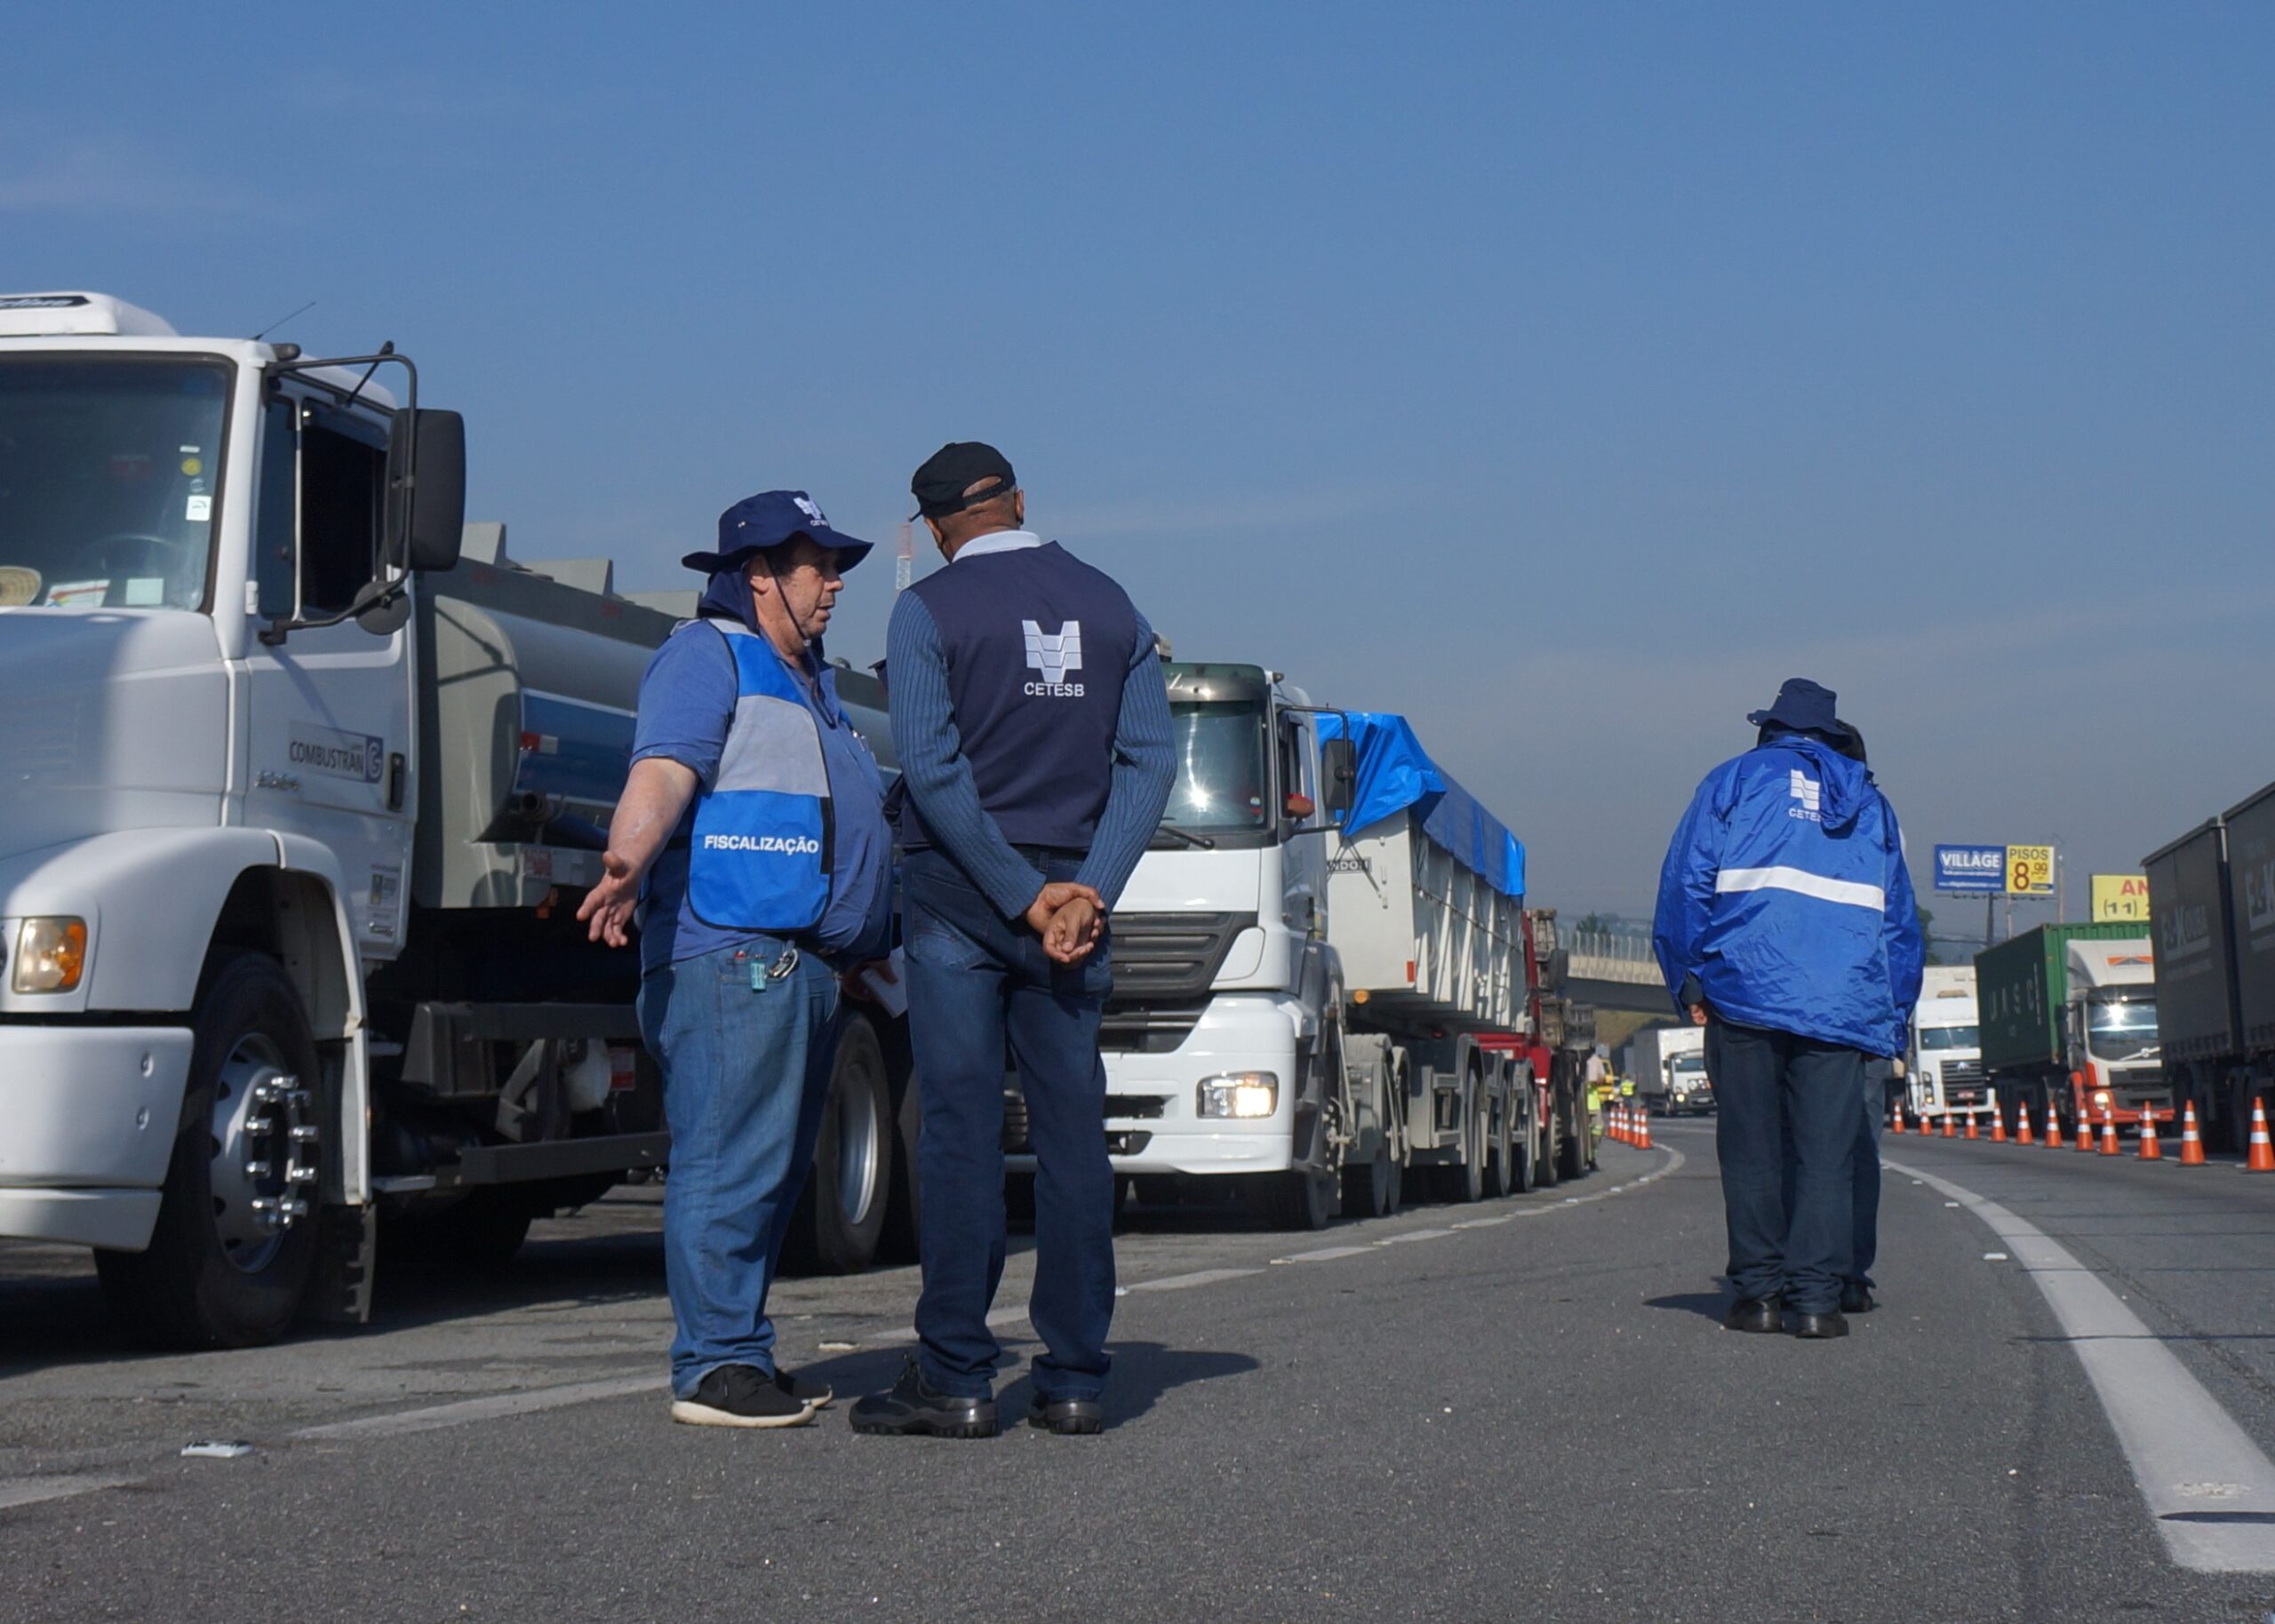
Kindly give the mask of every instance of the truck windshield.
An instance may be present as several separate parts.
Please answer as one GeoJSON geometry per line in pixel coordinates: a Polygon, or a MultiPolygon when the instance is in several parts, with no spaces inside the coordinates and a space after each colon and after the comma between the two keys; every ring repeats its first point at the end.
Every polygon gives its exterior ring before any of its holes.
{"type": "Polygon", "coordinates": [[[2135,1058],[2158,1045],[2157,1005],[2152,998],[2093,1001],[2087,1005],[2087,1031],[2089,1049],[2095,1058],[2114,1061],[2135,1058]]]}
{"type": "Polygon", "coordinates": [[[1685,1055],[1675,1057],[1672,1063],[1672,1070],[1678,1074],[1703,1074],[1706,1069],[1703,1056],[1696,1055],[1685,1055]]]}
{"type": "Polygon", "coordinates": [[[120,359],[52,355],[0,358],[0,607],[199,608],[205,595],[229,378],[228,363],[199,357],[120,359]]]}
{"type": "Polygon", "coordinates": [[[1920,1028],[1918,1046],[1923,1052],[1958,1049],[1974,1049],[1979,1047],[1978,1028],[1974,1025],[1924,1027],[1920,1028]]]}
{"type": "Polygon", "coordinates": [[[1173,734],[1177,756],[1177,776],[1163,820],[1182,828],[1255,830],[1267,824],[1265,730],[1263,709],[1251,704],[1178,703],[1172,705],[1173,734]]]}

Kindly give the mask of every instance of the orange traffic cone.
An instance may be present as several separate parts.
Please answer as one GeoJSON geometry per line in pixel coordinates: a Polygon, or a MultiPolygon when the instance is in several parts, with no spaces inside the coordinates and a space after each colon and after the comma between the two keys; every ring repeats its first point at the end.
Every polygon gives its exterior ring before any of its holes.
{"type": "Polygon", "coordinates": [[[2048,1148],[2061,1149],[2064,1146],[2059,1130],[2058,1118],[2053,1103],[2049,1101],[2045,1109],[2045,1123],[2044,1142],[2048,1148]]]}
{"type": "Polygon", "coordinates": [[[1623,1117],[1624,1106],[1616,1101],[1609,1108],[1608,1115],[1606,1136],[1615,1142],[1621,1142],[1623,1136],[1623,1117]]]}
{"type": "Polygon", "coordinates": [[[1652,1149],[1652,1141],[1648,1111],[1647,1108],[1639,1117],[1638,1128],[1637,1148],[1648,1150],[1652,1149]]]}
{"type": "Polygon", "coordinates": [[[1947,1106],[1943,1116],[1943,1128],[1942,1136],[1947,1139],[1957,1137],[1956,1124],[1952,1114],[1947,1106]]]}
{"type": "Polygon", "coordinates": [[[2255,1095],[2247,1168],[2249,1172],[2275,1171],[2275,1144],[2271,1142],[2263,1101],[2255,1095]]]}
{"type": "Polygon", "coordinates": [[[2153,1107],[2143,1107],[2139,1134],[2138,1159],[2144,1161],[2163,1159],[2153,1107]]]}
{"type": "Polygon", "coordinates": [[[2103,1112],[2103,1126],[2097,1154],[2106,1157],[2119,1156],[2121,1152],[2118,1138],[2112,1109],[2105,1106],[2103,1112]]]}
{"type": "Polygon", "coordinates": [[[1899,1136],[1906,1132],[1904,1104],[1903,1100],[1900,1096],[1895,1101],[1892,1111],[1891,1131],[1899,1136]]]}
{"type": "Polygon", "coordinates": [[[1976,1114],[1971,1111],[1968,1116],[1964,1136],[1968,1140],[1979,1140],[1981,1136],[1979,1131],[1976,1114]]]}
{"type": "Polygon", "coordinates": [[[2020,1103],[2017,1110],[2017,1129],[2014,1142],[2022,1145],[2033,1145],[2035,1142],[2031,1122],[2030,1111],[2026,1103],[2020,1103]]]}
{"type": "Polygon", "coordinates": [[[2183,1133],[2177,1166],[2196,1166],[2207,1165],[2203,1150],[2193,1101],[2190,1100],[2185,1103],[2183,1120],[2183,1133]]]}
{"type": "Polygon", "coordinates": [[[2003,1143],[2008,1142],[2008,1136],[2005,1131],[2003,1109],[1994,1104],[1992,1132],[1989,1137],[1992,1142],[2003,1143]]]}
{"type": "Polygon", "coordinates": [[[2075,1149],[2082,1152],[2094,1152],[2096,1149],[2095,1136],[2093,1132],[2087,1112],[2081,1105],[2077,1115],[2077,1133],[2075,1149]]]}

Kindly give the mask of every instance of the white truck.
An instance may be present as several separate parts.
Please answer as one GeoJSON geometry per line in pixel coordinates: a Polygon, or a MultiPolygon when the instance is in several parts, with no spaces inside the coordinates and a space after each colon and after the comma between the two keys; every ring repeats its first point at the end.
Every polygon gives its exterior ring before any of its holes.
{"type": "MultiPolygon", "coordinates": [[[[505,557],[502,526],[463,527],[463,426],[455,414],[419,409],[416,370],[394,352],[317,362],[287,344],[179,337],[158,317],[99,293],[0,296],[0,664],[16,697],[0,777],[0,1234],[93,1246],[104,1288],[132,1333],[167,1345],[241,1345],[276,1336],[297,1311],[353,1320],[367,1314],[378,1230],[446,1243],[461,1260],[510,1253],[535,1215],[581,1202],[666,1157],[659,1078],[637,1041],[635,955],[592,948],[571,917],[625,773],[638,677],[675,616],[615,593],[605,561],[517,567],[505,557]],[[387,366],[409,383],[401,409],[373,374],[387,366]]],[[[890,1022],[858,1014],[845,1033],[802,1238],[822,1265],[858,1268],[878,1245],[913,1117],[905,1048],[890,1022]]],[[[848,702],[874,710],[874,682],[846,673],[848,702]]]]}
{"type": "Polygon", "coordinates": [[[1922,991],[1912,1015],[1905,1085],[1910,1111],[1917,1118],[1936,1118],[1952,1111],[1970,1116],[1991,1111],[1993,1103],[1981,1055],[1974,966],[1928,966],[1923,972],[1922,991]]]}
{"type": "Polygon", "coordinates": [[[1632,1040],[1629,1069],[1638,1096],[1650,1111],[1669,1116],[1704,1112],[1713,1108],[1713,1095],[1704,1053],[1704,1029],[1692,1024],[1649,1028],[1637,1033],[1632,1040]]]}
{"type": "MultiPolygon", "coordinates": [[[[1575,1083],[1557,1100],[1521,1047],[1529,1041],[1521,846],[1429,761],[1400,719],[1324,712],[1278,674],[1248,665],[1176,663],[1166,667],[1180,768],[1165,818],[1113,917],[1114,989],[1101,1032],[1107,1079],[1106,1127],[1114,1166],[1152,1200],[1241,1191],[1282,1228],[1320,1228],[1339,1210],[1381,1214],[1399,1206],[1408,1169],[1427,1169],[1447,1195],[1472,1200],[1583,1167],[1586,1140],[1575,1083]]],[[[1015,1102],[1009,1130],[1013,1179],[1032,1172],[1015,1102]]]]}

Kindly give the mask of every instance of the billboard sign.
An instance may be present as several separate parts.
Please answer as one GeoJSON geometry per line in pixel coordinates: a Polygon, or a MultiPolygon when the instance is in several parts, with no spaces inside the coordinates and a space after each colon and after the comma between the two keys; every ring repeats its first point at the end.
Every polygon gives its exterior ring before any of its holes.
{"type": "Polygon", "coordinates": [[[1998,895],[2007,889],[2008,848],[2001,846],[1966,845],[1937,845],[1935,848],[1935,890],[1942,892],[1998,895]]]}
{"type": "Polygon", "coordinates": [[[2010,846],[2006,848],[2006,892],[2010,896],[2051,897],[2055,891],[2054,866],[2055,857],[2053,846],[2010,846]]]}
{"type": "Polygon", "coordinates": [[[2093,874],[2091,878],[2091,919],[2097,921],[2148,921],[2151,918],[2148,882],[2144,874],[2093,874]]]}

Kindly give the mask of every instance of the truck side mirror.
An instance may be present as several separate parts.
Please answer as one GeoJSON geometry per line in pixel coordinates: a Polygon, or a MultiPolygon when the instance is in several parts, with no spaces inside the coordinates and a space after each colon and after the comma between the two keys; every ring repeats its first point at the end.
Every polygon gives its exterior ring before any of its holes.
{"type": "Polygon", "coordinates": [[[456,411],[421,409],[397,411],[391,426],[386,467],[385,556],[389,565],[414,572],[450,570],[458,561],[462,539],[465,506],[465,442],[463,417],[456,411]]]}
{"type": "Polygon", "coordinates": [[[1322,793],[1329,816],[1338,819],[1349,812],[1353,803],[1357,770],[1355,745],[1347,736],[1324,740],[1321,744],[1321,768],[1322,793]]]}

